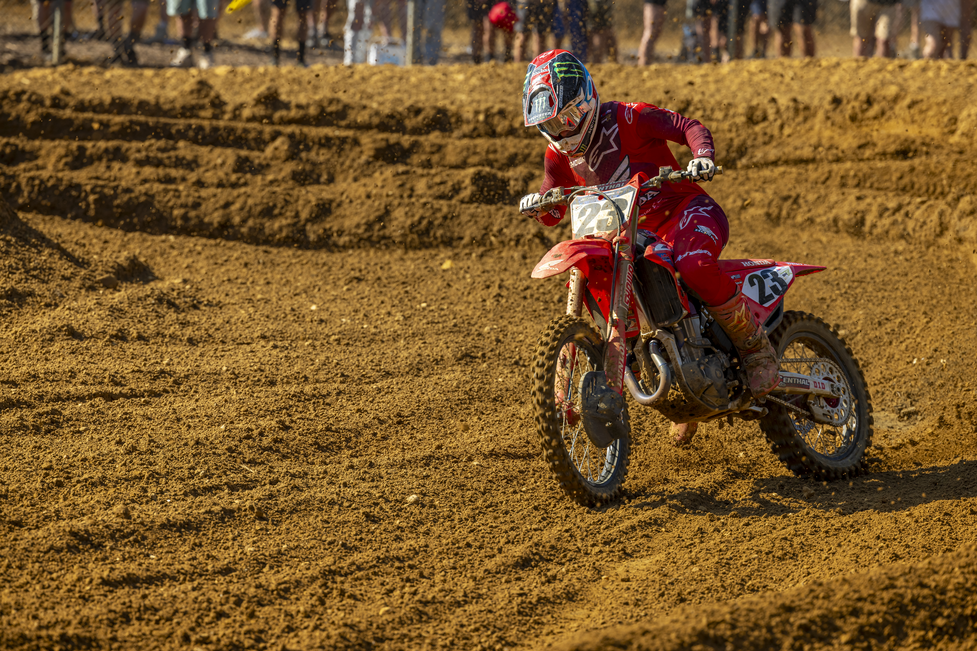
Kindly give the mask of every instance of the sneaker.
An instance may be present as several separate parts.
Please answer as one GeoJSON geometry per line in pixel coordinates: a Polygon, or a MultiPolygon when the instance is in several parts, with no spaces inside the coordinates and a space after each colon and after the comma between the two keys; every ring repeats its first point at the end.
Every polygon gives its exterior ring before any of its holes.
{"type": "Polygon", "coordinates": [[[268,38],[268,33],[259,27],[255,27],[250,30],[244,34],[242,38],[246,40],[259,40],[268,38]]]}
{"type": "Polygon", "coordinates": [[[194,64],[192,52],[185,47],[180,47],[177,52],[176,55],[169,65],[170,67],[187,68],[191,68],[194,64]]]}
{"type": "Polygon", "coordinates": [[[168,26],[166,22],[161,21],[157,23],[157,25],[151,42],[160,43],[164,43],[167,38],[168,26]]]}
{"type": "Polygon", "coordinates": [[[214,61],[212,53],[206,52],[202,52],[199,56],[197,60],[197,67],[202,70],[206,70],[214,66],[214,61]]]}

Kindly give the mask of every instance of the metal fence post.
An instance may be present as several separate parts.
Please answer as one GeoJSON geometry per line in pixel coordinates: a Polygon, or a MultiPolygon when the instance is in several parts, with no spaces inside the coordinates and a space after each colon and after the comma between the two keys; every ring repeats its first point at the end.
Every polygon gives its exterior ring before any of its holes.
{"type": "Polygon", "coordinates": [[[52,20],[52,34],[51,47],[52,63],[57,66],[60,62],[63,54],[64,38],[63,0],[51,0],[52,20]]]}
{"type": "Polygon", "coordinates": [[[424,0],[407,0],[407,26],[405,62],[406,66],[416,65],[421,63],[420,49],[420,22],[424,0]]]}

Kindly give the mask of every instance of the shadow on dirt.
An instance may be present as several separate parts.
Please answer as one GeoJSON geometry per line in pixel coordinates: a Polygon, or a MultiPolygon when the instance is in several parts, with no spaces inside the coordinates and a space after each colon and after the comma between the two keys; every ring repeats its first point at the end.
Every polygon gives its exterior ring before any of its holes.
{"type": "Polygon", "coordinates": [[[710,514],[717,516],[761,517],[778,516],[814,509],[838,515],[851,515],[866,511],[881,513],[896,513],[934,502],[977,497],[977,460],[963,460],[949,465],[871,473],[848,482],[825,482],[815,485],[809,478],[789,477],[772,477],[755,481],[749,497],[735,503],[717,498],[707,490],[685,490],[675,493],[660,493],[632,496],[631,508],[652,509],[667,506],[680,512],[710,514]]]}

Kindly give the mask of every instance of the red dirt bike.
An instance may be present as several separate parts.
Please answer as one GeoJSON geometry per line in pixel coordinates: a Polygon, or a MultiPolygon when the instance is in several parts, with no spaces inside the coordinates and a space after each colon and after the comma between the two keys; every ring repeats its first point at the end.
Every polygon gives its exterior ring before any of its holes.
{"type": "Polygon", "coordinates": [[[662,167],[657,177],[643,181],[637,175],[627,183],[551,189],[540,198],[543,209],[567,205],[572,227],[572,238],[553,247],[536,266],[531,277],[544,278],[571,271],[566,314],[553,320],[540,336],[534,353],[532,392],[535,416],[547,463],[565,492],[579,504],[594,505],[619,498],[627,472],[631,438],[626,392],[637,404],[654,408],[675,423],[706,422],[722,418],[756,420],[781,461],[796,474],[827,480],[856,476],[862,469],[863,457],[872,437],[872,405],[860,367],[838,331],[811,314],[784,311],[784,296],[796,278],[821,271],[826,267],[769,260],[720,260],[718,266],[736,282],[778,353],[780,384],[771,394],[756,400],[750,392],[735,346],[699,300],[686,291],[675,271],[670,248],[647,231],[637,229],[638,200],[642,193],[667,183],[691,179],[691,174],[662,167]]]}

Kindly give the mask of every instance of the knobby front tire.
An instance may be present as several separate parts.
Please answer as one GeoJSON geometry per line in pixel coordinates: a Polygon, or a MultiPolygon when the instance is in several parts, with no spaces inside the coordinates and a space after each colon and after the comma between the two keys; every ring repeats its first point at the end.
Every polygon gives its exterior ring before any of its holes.
{"type": "MultiPolygon", "coordinates": [[[[843,377],[830,379],[846,383],[850,409],[847,420],[839,426],[816,423],[781,405],[768,401],[769,413],[759,423],[774,452],[791,471],[800,476],[813,476],[820,480],[851,479],[865,470],[864,455],[871,444],[873,421],[871,400],[862,371],[850,348],[836,330],[817,317],[803,312],[787,312],[783,320],[769,337],[781,361],[781,370],[806,374],[822,359],[841,370],[843,377]]],[[[802,407],[807,396],[784,396],[788,400],[802,407]]],[[[838,408],[837,398],[829,406],[838,408]]]]}
{"type": "Polygon", "coordinates": [[[579,391],[580,380],[586,372],[602,370],[603,343],[598,333],[581,317],[563,316],[552,321],[542,333],[536,346],[532,368],[532,399],[537,427],[542,443],[545,460],[561,487],[571,499],[585,506],[595,506],[615,500],[620,496],[628,465],[630,446],[629,418],[626,405],[622,416],[629,432],[604,448],[595,447],[584,432],[579,391]]]}

